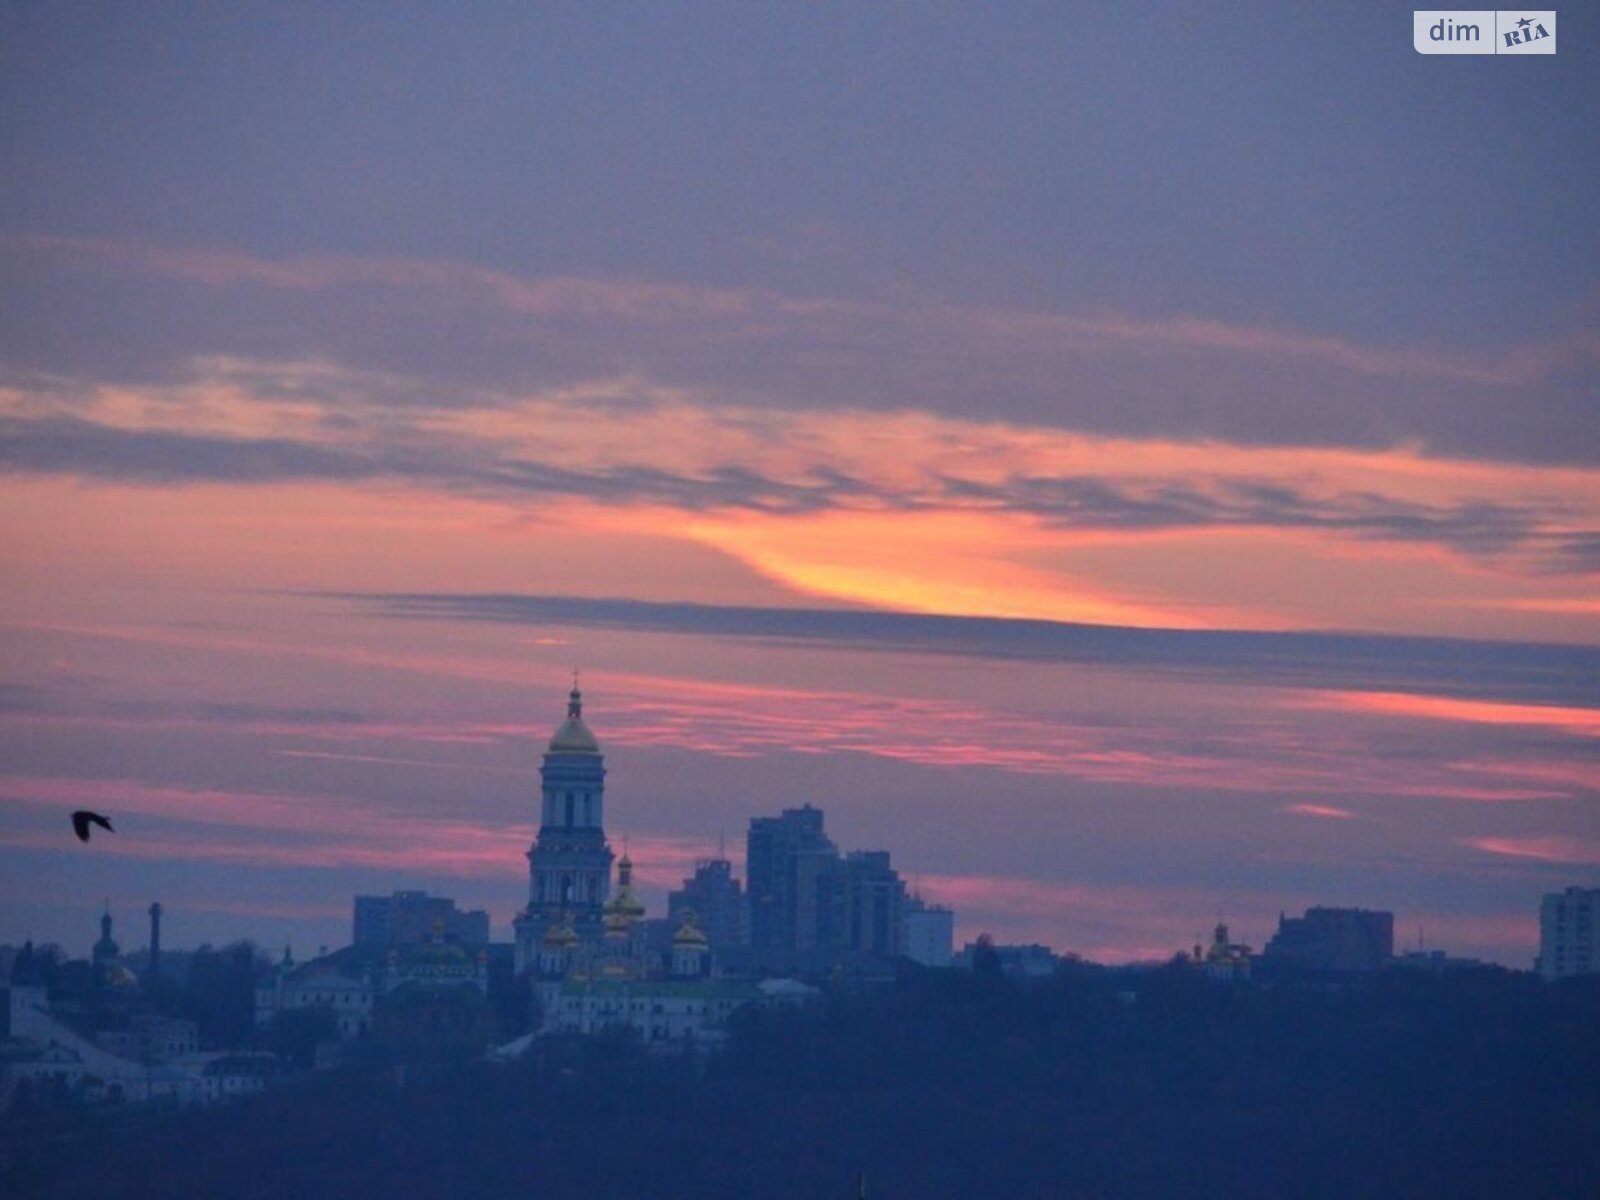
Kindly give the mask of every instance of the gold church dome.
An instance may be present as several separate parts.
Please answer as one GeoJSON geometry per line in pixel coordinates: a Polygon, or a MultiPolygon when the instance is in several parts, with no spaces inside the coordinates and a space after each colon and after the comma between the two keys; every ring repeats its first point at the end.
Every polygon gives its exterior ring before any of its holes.
{"type": "Polygon", "coordinates": [[[104,976],[105,985],[109,988],[119,991],[136,991],[139,986],[137,978],[128,968],[117,963],[107,969],[104,976]]]}
{"type": "Polygon", "coordinates": [[[623,896],[619,895],[607,902],[603,908],[602,923],[606,937],[627,937],[634,920],[623,896]]]}
{"type": "Polygon", "coordinates": [[[565,721],[559,726],[548,745],[546,752],[560,754],[600,754],[597,740],[582,719],[582,704],[581,693],[575,684],[569,695],[568,715],[565,721]]]}
{"type": "Polygon", "coordinates": [[[703,932],[697,927],[695,914],[691,911],[684,913],[682,923],[673,935],[673,945],[679,947],[704,947],[708,946],[708,940],[703,932]]]}
{"type": "Polygon", "coordinates": [[[548,925],[543,935],[542,941],[545,946],[553,948],[569,947],[578,944],[580,938],[568,913],[563,918],[548,925]]]}

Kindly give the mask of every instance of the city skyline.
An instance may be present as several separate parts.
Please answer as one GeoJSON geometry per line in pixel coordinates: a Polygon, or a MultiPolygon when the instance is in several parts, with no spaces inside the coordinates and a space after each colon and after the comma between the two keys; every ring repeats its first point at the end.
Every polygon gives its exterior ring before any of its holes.
{"type": "MultiPolygon", "coordinates": [[[[668,852],[668,860],[673,866],[645,861],[634,873],[641,881],[648,878],[656,880],[655,886],[646,885],[638,889],[648,898],[659,902],[646,905],[647,914],[660,918],[668,917],[668,909],[664,902],[669,893],[691,882],[691,874],[710,863],[725,863],[731,868],[736,883],[749,887],[748,855],[728,851],[725,835],[719,834],[715,852],[697,857],[681,868],[676,865],[683,862],[681,844],[668,852]],[[680,868],[685,872],[681,878],[671,879],[671,872],[680,868]]],[[[835,865],[844,861],[847,854],[820,832],[825,813],[811,805],[803,805],[798,808],[789,808],[780,813],[755,813],[749,819],[749,838],[755,838],[759,827],[775,827],[808,814],[817,822],[817,836],[835,865]]],[[[948,908],[954,904],[950,897],[959,893],[945,879],[937,878],[932,882],[933,893],[924,894],[920,876],[911,875],[907,893],[922,901],[948,908]]],[[[389,904],[389,896],[365,897],[354,897],[357,931],[349,936],[336,936],[317,945],[314,955],[324,954],[328,949],[358,942],[362,903],[389,904]]],[[[1156,964],[1186,952],[1186,946],[1177,946],[1169,954],[1155,949],[1144,955],[1112,955],[1107,961],[1114,964],[1142,962],[1156,964]]],[[[488,928],[497,941],[510,946],[514,932],[512,919],[480,912],[473,915],[489,918],[488,928]]],[[[1425,949],[1436,952],[1438,944],[1430,944],[1425,935],[1425,926],[1417,924],[1415,945],[1402,941],[1395,943],[1395,953],[1425,949]]],[[[557,741],[571,724],[571,718],[582,711],[578,698],[577,674],[574,670],[573,687],[567,710],[569,720],[566,726],[557,727],[555,736],[557,741]]],[[[849,849],[849,858],[882,858],[884,869],[888,868],[892,849],[866,851],[849,849]]],[[[958,920],[957,929],[965,929],[968,946],[980,937],[993,937],[993,931],[987,928],[978,930],[958,920]]],[[[110,900],[105,900],[97,923],[102,939],[106,936],[107,922],[112,916],[110,900]]],[[[225,942],[257,940],[250,929],[240,928],[231,935],[216,940],[225,942]]],[[[1099,961],[1096,956],[1085,954],[1071,947],[1051,944],[1051,949],[1061,954],[1099,961]]],[[[70,957],[80,957],[70,939],[38,939],[41,944],[61,944],[70,957]]],[[[396,886],[390,894],[395,897],[406,895],[428,896],[426,892],[408,890],[403,886],[396,886]]],[[[1253,943],[1258,952],[1267,942],[1270,936],[1265,932],[1253,943]]],[[[134,941],[128,941],[124,925],[124,949],[130,951],[138,949],[134,941]]],[[[452,897],[436,897],[434,903],[452,905],[452,897]]],[[[194,948],[193,945],[172,945],[168,948],[180,951],[194,948]]],[[[647,842],[647,849],[660,852],[661,843],[647,842]]],[[[346,930],[351,929],[348,907],[344,914],[346,930]]],[[[150,907],[166,911],[160,901],[156,899],[150,907]]],[[[597,828],[603,844],[606,840],[604,826],[597,828]]],[[[513,917],[524,912],[524,906],[520,905],[513,910],[513,917]]],[[[301,955],[313,953],[309,945],[300,950],[301,955]]],[[[631,850],[624,849],[622,856],[631,860],[631,850]]],[[[261,943],[261,949],[271,951],[271,943],[261,943]]],[[[1280,911],[1277,925],[1281,929],[1284,913],[1280,911]]],[[[1520,969],[1529,969],[1525,964],[1508,963],[1520,969]]],[[[629,839],[624,834],[620,842],[625,846],[629,839]]],[[[1202,938],[1197,931],[1195,939],[1197,946],[1202,938]]],[[[1547,905],[1551,897],[1545,896],[1540,899],[1547,905]]],[[[292,947],[285,945],[285,953],[289,953],[292,947]]],[[[210,944],[209,940],[194,945],[210,944]]],[[[1218,921],[1225,915],[1219,912],[1218,921]]],[[[567,906],[559,906],[564,913],[567,906]]]]}
{"type": "Polygon", "coordinates": [[[1600,99],[1579,13],[1562,22],[1562,53],[1527,60],[1416,55],[1407,15],[1372,6],[1324,23],[1273,7],[1130,5],[1111,18],[1056,10],[774,8],[417,10],[233,8],[199,13],[13,4],[0,14],[0,281],[0,940],[88,945],[100,913],[165,905],[167,943],[340,944],[351,896],[420,888],[489,912],[500,941],[526,890],[540,758],[576,665],[609,766],[607,825],[652,913],[725,835],[738,870],[749,819],[812,803],[841,846],[889,849],[908,886],[956,911],[958,944],[985,932],[1113,963],[1170,956],[1221,919],[1258,949],[1284,913],[1322,905],[1392,910],[1395,942],[1530,967],[1542,895],[1600,884],[1600,307],[1599,165],[1585,117],[1600,99]],[[78,846],[65,819],[77,807],[111,814],[118,832],[78,846]]]}

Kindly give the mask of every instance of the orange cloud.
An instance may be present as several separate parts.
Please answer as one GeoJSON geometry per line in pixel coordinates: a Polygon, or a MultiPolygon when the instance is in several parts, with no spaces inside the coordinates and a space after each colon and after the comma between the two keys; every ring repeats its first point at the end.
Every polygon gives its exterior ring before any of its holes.
{"type": "Polygon", "coordinates": [[[787,587],[807,595],[901,611],[987,615],[1144,626],[1195,627],[1203,623],[1192,613],[1128,595],[1119,595],[1096,583],[1027,564],[1027,556],[1061,540],[1028,524],[1002,515],[957,512],[901,513],[830,513],[807,517],[756,517],[698,518],[687,523],[684,532],[738,558],[787,587]]]}
{"type": "MultiPolygon", "coordinates": [[[[784,412],[627,377],[585,381],[523,397],[488,393],[454,406],[387,402],[414,382],[322,363],[197,359],[186,383],[89,387],[72,399],[70,417],[93,430],[213,440],[208,446],[299,448],[350,466],[349,478],[261,480],[244,486],[209,479],[172,487],[9,480],[0,533],[24,563],[181,570],[188,577],[271,586],[410,587],[421,572],[469,589],[530,587],[555,557],[612,595],[670,584],[677,595],[758,591],[920,611],[1040,617],[1168,627],[1365,628],[1549,637],[1551,629],[1583,641],[1598,611],[1544,568],[1600,524],[1600,471],[1428,459],[1412,446],[1373,451],[1233,446],[1226,443],[1107,437],[918,413],[784,412]]],[[[58,393],[0,389],[0,413],[47,424],[62,404],[58,393]]]]}

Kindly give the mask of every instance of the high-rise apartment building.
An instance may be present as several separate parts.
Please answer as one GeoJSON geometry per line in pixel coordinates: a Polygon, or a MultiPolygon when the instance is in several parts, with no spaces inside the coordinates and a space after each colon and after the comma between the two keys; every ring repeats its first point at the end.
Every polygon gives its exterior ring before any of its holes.
{"type": "Polygon", "coordinates": [[[890,957],[907,953],[907,891],[886,850],[854,851],[842,856],[824,831],[822,811],[809,805],[751,821],[747,843],[748,897],[752,945],[756,950],[792,954],[845,952],[890,957]]]}
{"type": "Polygon", "coordinates": [[[747,838],[746,869],[751,921],[751,944],[759,950],[809,951],[832,946],[837,919],[832,878],[839,868],[839,852],[823,830],[823,811],[808,805],[783,811],[779,817],[752,818],[747,838]]]}
{"type": "Polygon", "coordinates": [[[1600,973],[1600,957],[1596,954],[1600,943],[1600,889],[1569,887],[1563,892],[1547,894],[1542,899],[1540,911],[1540,950],[1537,969],[1544,979],[1554,980],[1580,975],[1600,973]]]}
{"type": "Polygon", "coordinates": [[[851,851],[845,858],[833,881],[838,897],[836,908],[839,915],[836,943],[839,948],[887,956],[896,956],[905,953],[905,914],[907,895],[903,882],[891,865],[889,851],[851,851]]]}

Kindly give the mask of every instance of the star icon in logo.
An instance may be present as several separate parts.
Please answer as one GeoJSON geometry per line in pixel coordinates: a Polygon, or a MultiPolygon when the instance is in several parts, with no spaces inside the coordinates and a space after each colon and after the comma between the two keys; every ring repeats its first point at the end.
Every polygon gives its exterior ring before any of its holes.
{"type": "Polygon", "coordinates": [[[1527,27],[1533,23],[1531,19],[1525,17],[1516,22],[1522,29],[1526,30],[1527,27]]]}

